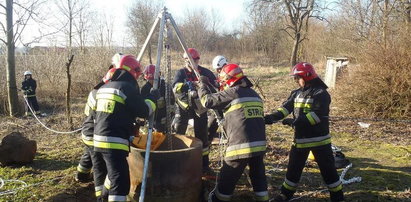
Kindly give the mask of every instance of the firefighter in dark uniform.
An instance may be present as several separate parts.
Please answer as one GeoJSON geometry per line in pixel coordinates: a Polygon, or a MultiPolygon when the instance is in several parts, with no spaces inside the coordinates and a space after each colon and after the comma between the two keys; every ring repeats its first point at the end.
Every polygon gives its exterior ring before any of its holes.
{"type": "MultiPolygon", "coordinates": [[[[189,66],[191,66],[188,56],[184,52],[184,58],[187,66],[179,69],[176,73],[173,83],[173,92],[174,92],[177,105],[175,115],[173,122],[173,127],[177,134],[185,134],[188,124],[188,120],[193,117],[194,121],[194,129],[195,137],[199,139],[203,142],[203,172],[205,173],[209,171],[209,143],[207,135],[208,134],[207,127],[207,110],[201,105],[193,82],[198,80],[196,76],[189,66]]],[[[189,48],[187,51],[191,56],[196,64],[197,64],[200,75],[207,77],[210,81],[214,82],[216,78],[214,74],[210,70],[198,65],[200,55],[197,50],[193,48],[189,48]]],[[[215,82],[213,85],[216,86],[215,82]]]]}
{"type": "Polygon", "coordinates": [[[28,101],[26,102],[25,100],[25,114],[26,116],[30,116],[31,115],[31,111],[30,108],[34,111],[36,115],[40,115],[39,107],[38,102],[36,96],[36,90],[37,86],[36,82],[32,77],[32,73],[29,71],[25,71],[24,74],[24,80],[22,83],[22,92],[23,90],[24,98],[28,101]]]}
{"type": "MultiPolygon", "coordinates": [[[[108,201],[126,201],[126,197],[129,193],[130,185],[129,168],[126,158],[129,152],[129,147],[130,137],[135,135],[133,130],[136,117],[147,118],[156,109],[153,100],[148,99],[144,100],[137,89],[137,79],[141,73],[140,65],[133,55],[124,55],[120,60],[118,65],[114,65],[117,69],[110,82],[104,85],[97,91],[96,96],[97,103],[95,119],[95,124],[93,140],[94,148],[95,153],[101,155],[106,165],[107,177],[103,187],[96,187],[96,195],[99,188],[102,188],[102,195],[98,196],[98,200],[107,200],[106,191],[108,191],[108,201]]],[[[94,168],[94,172],[98,173],[103,172],[94,168]]]]}
{"type": "Polygon", "coordinates": [[[335,167],[333,154],[331,146],[331,137],[329,133],[329,107],[331,99],[326,86],[316,73],[312,65],[306,62],[302,62],[295,65],[292,70],[291,74],[300,87],[299,89],[292,91],[290,96],[276,112],[265,116],[265,123],[271,124],[284,118],[293,113],[293,119],[288,118],[283,120],[283,124],[292,126],[295,130],[294,135],[294,143],[291,148],[289,156],[289,161],[285,180],[282,185],[281,190],[281,194],[275,198],[275,201],[286,201],[290,200],[295,192],[308,156],[311,149],[319,168],[322,176],[329,190],[331,201],[340,201],[344,200],[341,181],[335,167]]]}
{"type": "MultiPolygon", "coordinates": [[[[102,167],[100,170],[105,169],[105,165],[104,161],[101,156],[96,156],[94,152],[93,144],[94,122],[95,118],[96,102],[96,94],[98,89],[103,85],[108,82],[109,82],[115,71],[114,64],[118,63],[122,55],[121,53],[116,53],[112,58],[112,64],[110,65],[109,70],[103,78],[101,82],[97,84],[89,94],[87,100],[85,107],[85,113],[86,117],[84,121],[81,133],[81,137],[82,141],[85,145],[84,150],[77,167],[77,172],[75,178],[76,181],[83,182],[87,182],[92,181],[93,177],[91,173],[93,166],[93,158],[96,165],[102,167]]],[[[96,176],[96,180],[95,184],[103,185],[106,173],[103,176],[96,176]]],[[[105,173],[107,172],[100,172],[105,173]]]]}
{"type": "MultiPolygon", "coordinates": [[[[156,106],[157,107],[155,117],[154,127],[156,131],[161,132],[165,132],[166,128],[166,115],[167,117],[166,108],[166,96],[165,98],[166,90],[166,84],[164,79],[160,78],[159,83],[159,91],[160,95],[157,101],[156,106]]],[[[141,91],[141,96],[145,97],[150,96],[150,92],[154,84],[155,65],[150,65],[146,66],[143,72],[144,76],[144,78],[147,82],[142,86],[141,91]]],[[[171,103],[175,103],[172,95],[171,98],[171,103]]]]}
{"type": "Polygon", "coordinates": [[[235,64],[228,64],[223,67],[219,77],[220,81],[226,90],[216,93],[212,93],[205,87],[208,80],[206,77],[200,77],[199,90],[199,95],[201,98],[201,102],[206,108],[223,110],[225,120],[223,124],[224,129],[228,137],[228,144],[224,158],[223,166],[218,177],[216,189],[210,195],[211,201],[230,201],[237,182],[241,176],[246,166],[249,166],[251,181],[255,195],[256,201],[268,201],[267,181],[265,174],[265,166],[263,160],[266,149],[266,140],[263,109],[263,102],[259,95],[251,88],[252,84],[244,75],[240,67],[235,64]]]}

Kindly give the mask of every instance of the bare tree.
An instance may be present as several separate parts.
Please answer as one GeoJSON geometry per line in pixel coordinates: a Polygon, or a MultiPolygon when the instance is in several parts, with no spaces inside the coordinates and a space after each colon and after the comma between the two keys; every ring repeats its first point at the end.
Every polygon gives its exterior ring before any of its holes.
{"type": "Polygon", "coordinates": [[[0,41],[4,43],[7,47],[7,81],[8,101],[9,115],[14,116],[18,113],[18,101],[16,80],[15,71],[15,45],[16,41],[20,40],[21,36],[27,25],[29,21],[33,19],[37,16],[36,11],[38,5],[42,3],[40,0],[33,1],[28,3],[27,2],[23,3],[13,2],[13,0],[6,0],[6,5],[0,4],[0,7],[6,11],[4,12],[0,12],[1,15],[6,15],[6,27],[1,21],[0,23],[1,29],[7,38],[7,41],[0,37],[0,41]],[[17,16],[16,21],[13,21],[13,15],[17,16]],[[16,5],[16,9],[13,8],[13,5],[16,5]]]}
{"type": "Polygon", "coordinates": [[[298,53],[300,45],[303,41],[307,39],[308,35],[308,31],[311,19],[317,19],[324,20],[325,18],[320,15],[321,11],[320,0],[281,0],[283,1],[275,0],[254,0],[253,3],[254,4],[270,5],[279,8],[287,16],[285,19],[286,24],[284,30],[287,34],[293,41],[293,44],[290,61],[292,66],[297,63],[298,57],[298,53]]]}
{"type": "Polygon", "coordinates": [[[63,31],[66,33],[67,38],[68,60],[66,64],[67,87],[66,92],[66,117],[70,127],[73,127],[71,115],[71,103],[70,105],[71,97],[71,75],[70,70],[74,55],[72,46],[73,44],[73,34],[74,36],[73,28],[75,21],[83,10],[86,8],[87,4],[86,0],[60,0],[55,2],[61,13],[64,17],[65,20],[61,21],[66,23],[69,27],[63,31]]]}
{"type": "Polygon", "coordinates": [[[107,47],[111,48],[113,42],[114,22],[112,16],[107,16],[103,14],[101,14],[99,18],[99,21],[95,23],[93,30],[95,30],[93,34],[94,45],[101,48],[107,47]]]}
{"type": "MultiPolygon", "coordinates": [[[[128,21],[127,23],[131,31],[132,37],[137,44],[143,44],[145,40],[148,35],[153,23],[161,9],[164,4],[164,1],[151,1],[139,0],[134,3],[129,12],[128,21]]],[[[147,51],[149,59],[149,63],[153,65],[152,58],[152,47],[153,45],[151,41],[147,47],[147,51]]],[[[153,38],[157,38],[155,35],[153,38]]]]}

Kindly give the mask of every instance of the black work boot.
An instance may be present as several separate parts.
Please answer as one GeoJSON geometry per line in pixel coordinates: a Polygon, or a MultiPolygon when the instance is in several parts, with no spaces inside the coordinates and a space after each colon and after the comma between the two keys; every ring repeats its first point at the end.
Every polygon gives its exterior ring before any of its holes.
{"type": "Polygon", "coordinates": [[[75,179],[77,182],[86,183],[93,181],[93,175],[90,173],[85,173],[77,172],[76,177],[75,175],[75,179]]]}
{"type": "Polygon", "coordinates": [[[342,190],[335,192],[331,192],[330,190],[330,198],[332,202],[335,202],[344,201],[344,197],[343,192],[342,190]]]}
{"type": "Polygon", "coordinates": [[[285,196],[287,195],[280,193],[282,194],[277,195],[274,199],[275,202],[284,202],[288,201],[293,197],[291,196],[285,196]]]}

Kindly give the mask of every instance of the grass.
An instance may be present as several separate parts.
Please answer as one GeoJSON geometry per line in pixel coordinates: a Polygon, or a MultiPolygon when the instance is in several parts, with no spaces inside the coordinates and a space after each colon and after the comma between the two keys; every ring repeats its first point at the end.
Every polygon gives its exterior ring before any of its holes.
{"type": "MultiPolygon", "coordinates": [[[[366,129],[360,128],[355,121],[345,120],[336,120],[331,122],[331,131],[334,143],[341,148],[348,159],[353,163],[353,167],[348,171],[346,178],[358,176],[362,177],[362,182],[348,185],[344,187],[347,201],[411,201],[411,149],[410,130],[408,125],[388,122],[373,122],[370,128],[366,129]]],[[[16,179],[25,181],[29,186],[11,195],[0,196],[0,201],[94,201],[92,183],[81,184],[74,181],[74,173],[83,148],[79,134],[56,134],[44,129],[32,119],[20,119],[1,117],[0,128],[1,138],[13,131],[19,131],[29,138],[37,141],[38,152],[32,164],[21,166],[14,166],[0,167],[0,177],[5,180],[16,179]]],[[[278,124],[267,126],[267,139],[269,143],[265,161],[268,180],[270,197],[274,197],[278,192],[285,175],[288,158],[288,151],[292,142],[293,132],[291,128],[278,124]]],[[[265,111],[270,111],[277,108],[287,97],[295,85],[288,75],[289,67],[253,67],[244,68],[245,73],[253,79],[260,78],[260,85],[266,97],[265,102],[265,111]]],[[[314,162],[309,162],[304,170],[298,190],[295,196],[300,197],[297,201],[329,201],[328,192],[319,192],[325,188],[317,166],[314,162]]],[[[47,103],[46,112],[52,116],[41,119],[51,128],[64,131],[70,130],[64,117],[63,98],[50,100],[45,97],[40,97],[40,104],[47,103]]],[[[244,202],[253,200],[252,188],[244,174],[236,188],[233,201],[244,202]]],[[[73,117],[74,125],[80,127],[83,118],[82,111],[86,95],[73,99],[73,117]]],[[[217,171],[217,163],[218,159],[216,147],[213,147],[211,154],[212,166],[217,171]]],[[[6,183],[0,192],[20,187],[18,183],[6,183]]],[[[210,181],[210,187],[215,185],[210,181]]],[[[333,117],[340,114],[332,114],[333,117]]]]}

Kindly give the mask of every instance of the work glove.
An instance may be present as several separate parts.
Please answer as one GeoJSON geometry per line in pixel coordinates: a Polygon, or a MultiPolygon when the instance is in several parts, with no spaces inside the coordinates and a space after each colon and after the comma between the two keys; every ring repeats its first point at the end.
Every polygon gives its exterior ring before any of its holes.
{"type": "Polygon", "coordinates": [[[283,125],[287,125],[293,127],[294,125],[294,119],[292,118],[285,118],[287,119],[283,119],[282,122],[283,125]]]}
{"type": "Polygon", "coordinates": [[[265,115],[264,118],[265,124],[272,124],[278,121],[276,120],[275,120],[273,115],[271,114],[267,115],[265,115]]]}
{"type": "Polygon", "coordinates": [[[197,91],[193,90],[191,90],[188,92],[190,97],[194,99],[197,99],[198,98],[198,94],[197,91]]]}
{"type": "Polygon", "coordinates": [[[160,98],[160,93],[159,89],[155,89],[153,87],[150,91],[150,98],[148,98],[155,102],[156,101],[160,98]]]}

